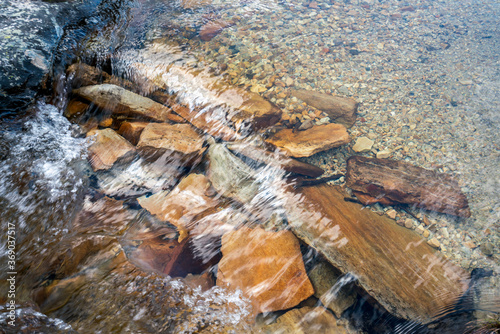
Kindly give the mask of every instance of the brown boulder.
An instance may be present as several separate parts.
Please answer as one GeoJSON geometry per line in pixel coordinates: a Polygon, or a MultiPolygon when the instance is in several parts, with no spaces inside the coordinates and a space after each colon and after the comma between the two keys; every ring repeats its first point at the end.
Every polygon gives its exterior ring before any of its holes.
{"type": "Polygon", "coordinates": [[[305,90],[293,90],[292,95],[302,100],[311,106],[327,113],[331,120],[336,123],[342,124],[349,128],[355,123],[358,106],[358,103],[352,99],[340,97],[318,92],[305,90]]]}
{"type": "Polygon", "coordinates": [[[316,153],[323,151],[346,144],[350,142],[350,138],[345,127],[340,124],[332,124],[320,125],[304,131],[295,131],[291,129],[284,129],[278,132],[265,141],[268,143],[282,150],[292,157],[308,157],[316,153]]]}
{"type": "Polygon", "coordinates": [[[194,163],[201,158],[201,155],[204,151],[203,145],[205,140],[195,131],[191,125],[186,124],[149,123],[144,129],[141,134],[137,147],[143,156],[151,160],[157,159],[162,156],[168,157],[170,163],[177,162],[190,165],[194,163]]]}
{"type": "Polygon", "coordinates": [[[129,162],[136,156],[136,149],[126,140],[111,129],[104,129],[102,130],[92,130],[87,133],[87,138],[92,137],[93,142],[88,149],[89,154],[88,158],[94,171],[110,169],[116,162],[129,162]]]}
{"type": "Polygon", "coordinates": [[[412,165],[406,162],[382,159],[353,156],[347,162],[346,184],[352,189],[378,199],[382,200],[419,206],[426,209],[458,216],[469,217],[470,213],[466,196],[462,193],[459,185],[450,175],[441,174],[412,165]]]}
{"type": "Polygon", "coordinates": [[[186,177],[170,192],[166,191],[162,191],[148,197],[144,196],[137,199],[140,205],[161,220],[168,222],[177,227],[180,233],[179,242],[188,236],[188,231],[193,227],[195,216],[217,205],[219,201],[213,197],[216,193],[212,187],[210,182],[204,175],[198,174],[191,174],[186,177]]]}
{"type": "Polygon", "coordinates": [[[149,123],[145,122],[123,122],[118,130],[118,134],[119,134],[125,138],[134,145],[137,145],[138,142],[141,134],[144,129],[149,123]]]}
{"type": "Polygon", "coordinates": [[[245,295],[251,299],[254,306],[254,313],[269,312],[291,308],[311,296],[315,292],[306,274],[298,241],[290,231],[268,232],[260,228],[250,229],[246,227],[242,228],[225,234],[222,238],[222,258],[218,266],[217,285],[241,289],[245,295]]]}
{"type": "Polygon", "coordinates": [[[140,118],[160,122],[164,122],[171,121],[175,122],[180,118],[172,113],[170,109],[152,100],[115,85],[111,84],[101,84],[99,85],[87,86],[73,90],[73,93],[96,104],[100,108],[110,111],[114,115],[136,118],[140,118]]]}
{"type": "Polygon", "coordinates": [[[343,200],[345,195],[338,187],[320,185],[287,192],[285,204],[289,225],[298,237],[321,253],[332,265],[344,273],[350,273],[357,277],[357,282],[374,298],[390,312],[399,317],[425,323],[455,303],[467,289],[468,274],[448,261],[428,245],[414,232],[398,225],[392,219],[364,209],[361,205],[343,200]]]}

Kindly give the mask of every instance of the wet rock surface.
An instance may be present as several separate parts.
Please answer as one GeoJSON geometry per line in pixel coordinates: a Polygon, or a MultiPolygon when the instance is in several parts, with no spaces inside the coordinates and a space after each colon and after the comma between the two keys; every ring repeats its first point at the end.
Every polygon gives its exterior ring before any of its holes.
{"type": "Polygon", "coordinates": [[[298,237],[316,249],[333,265],[345,273],[350,273],[356,276],[360,285],[376,299],[390,312],[400,317],[425,322],[457,301],[466,290],[468,274],[443,258],[411,231],[397,225],[391,220],[367,210],[362,210],[360,205],[344,201],[344,196],[340,190],[327,184],[319,186],[302,188],[293,195],[289,195],[292,200],[286,204],[290,226],[298,237]]]}
{"type": "Polygon", "coordinates": [[[447,175],[417,167],[405,162],[355,156],[348,159],[347,166],[346,183],[351,189],[365,193],[374,198],[383,199],[398,203],[413,204],[427,209],[459,216],[470,217],[470,212],[467,199],[454,179],[447,175]]]}
{"type": "Polygon", "coordinates": [[[326,112],[333,123],[337,123],[342,124],[348,128],[352,126],[356,120],[356,115],[358,107],[358,103],[352,99],[336,96],[334,96],[323,93],[313,91],[301,90],[293,90],[292,95],[300,99],[319,110],[326,112]]]}
{"type": "Polygon", "coordinates": [[[350,142],[350,138],[344,126],[339,124],[329,124],[314,127],[303,131],[295,131],[291,129],[284,129],[276,133],[270,138],[265,141],[268,143],[282,150],[287,154],[293,157],[308,157],[316,153],[323,151],[346,144],[350,142]]]}
{"type": "Polygon", "coordinates": [[[300,251],[298,239],[289,231],[267,232],[260,228],[251,229],[244,227],[238,230],[225,234],[222,238],[222,245],[221,249],[223,256],[218,266],[217,285],[222,286],[228,285],[234,289],[239,288],[251,299],[255,309],[255,313],[267,312],[292,308],[313,294],[314,290],[307,276],[300,251]]]}
{"type": "Polygon", "coordinates": [[[87,137],[93,142],[89,148],[89,160],[94,171],[111,169],[116,162],[129,162],[136,156],[136,149],[126,140],[111,129],[96,130],[88,131],[87,137]]]}

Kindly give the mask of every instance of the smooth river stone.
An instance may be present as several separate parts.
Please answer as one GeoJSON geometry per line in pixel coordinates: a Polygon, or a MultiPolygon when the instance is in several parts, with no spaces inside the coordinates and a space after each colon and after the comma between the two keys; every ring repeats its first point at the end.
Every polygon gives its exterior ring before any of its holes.
{"type": "Polygon", "coordinates": [[[316,126],[304,131],[295,131],[292,129],[284,129],[278,132],[266,140],[267,143],[282,150],[292,157],[308,157],[319,152],[323,151],[346,144],[350,142],[350,137],[344,125],[331,123],[331,124],[316,126]]]}
{"type": "Polygon", "coordinates": [[[116,85],[110,84],[101,84],[99,85],[88,86],[73,90],[73,93],[92,102],[102,109],[108,110],[114,115],[118,115],[135,118],[140,118],[160,122],[165,122],[169,121],[178,122],[179,116],[173,114],[170,109],[150,99],[134,93],[116,85]]]}
{"type": "Polygon", "coordinates": [[[347,159],[347,167],[346,180],[347,186],[356,191],[361,192],[379,200],[415,205],[426,209],[458,216],[470,217],[470,211],[467,198],[462,192],[459,185],[451,176],[424,169],[402,161],[354,156],[347,159]]]}
{"type": "Polygon", "coordinates": [[[112,129],[105,129],[101,130],[92,130],[87,133],[87,138],[92,137],[93,142],[88,149],[89,154],[88,158],[94,171],[110,169],[116,162],[129,162],[135,157],[136,153],[135,147],[131,145],[128,141],[119,135],[112,129]]]}
{"type": "Polygon", "coordinates": [[[251,229],[243,227],[237,230],[224,234],[222,238],[222,258],[218,265],[217,282],[218,287],[228,285],[233,288],[241,289],[246,297],[250,298],[254,307],[254,313],[270,312],[287,309],[295,306],[312,295],[314,290],[306,274],[298,239],[290,231],[268,232],[260,228],[251,229]]]}
{"type": "Polygon", "coordinates": [[[338,187],[323,184],[318,186],[301,188],[294,191],[288,190],[284,197],[289,225],[297,236],[320,253],[335,267],[345,273],[350,273],[356,276],[360,285],[375,299],[390,312],[399,317],[425,323],[457,301],[467,289],[469,275],[445,259],[414,232],[398,225],[393,220],[365,209],[361,205],[343,200],[345,195],[338,187]]]}

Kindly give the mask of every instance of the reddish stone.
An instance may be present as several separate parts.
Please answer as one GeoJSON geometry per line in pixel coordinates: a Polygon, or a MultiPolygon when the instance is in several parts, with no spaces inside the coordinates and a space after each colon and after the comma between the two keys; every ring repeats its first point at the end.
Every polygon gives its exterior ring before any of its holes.
{"type": "Polygon", "coordinates": [[[218,20],[214,21],[211,21],[207,23],[201,27],[199,35],[201,40],[204,41],[209,41],[214,37],[219,34],[222,30],[231,25],[227,22],[222,20],[218,20]]]}

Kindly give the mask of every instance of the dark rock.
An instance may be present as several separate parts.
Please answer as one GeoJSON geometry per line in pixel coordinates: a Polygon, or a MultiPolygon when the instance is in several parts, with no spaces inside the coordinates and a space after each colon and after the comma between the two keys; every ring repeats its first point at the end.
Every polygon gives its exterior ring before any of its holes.
{"type": "Polygon", "coordinates": [[[458,216],[469,217],[470,213],[467,198],[462,192],[457,182],[451,177],[445,174],[441,174],[415,166],[405,162],[382,159],[354,156],[348,159],[346,179],[347,186],[356,191],[361,192],[375,198],[392,202],[416,205],[426,209],[458,216]]]}

